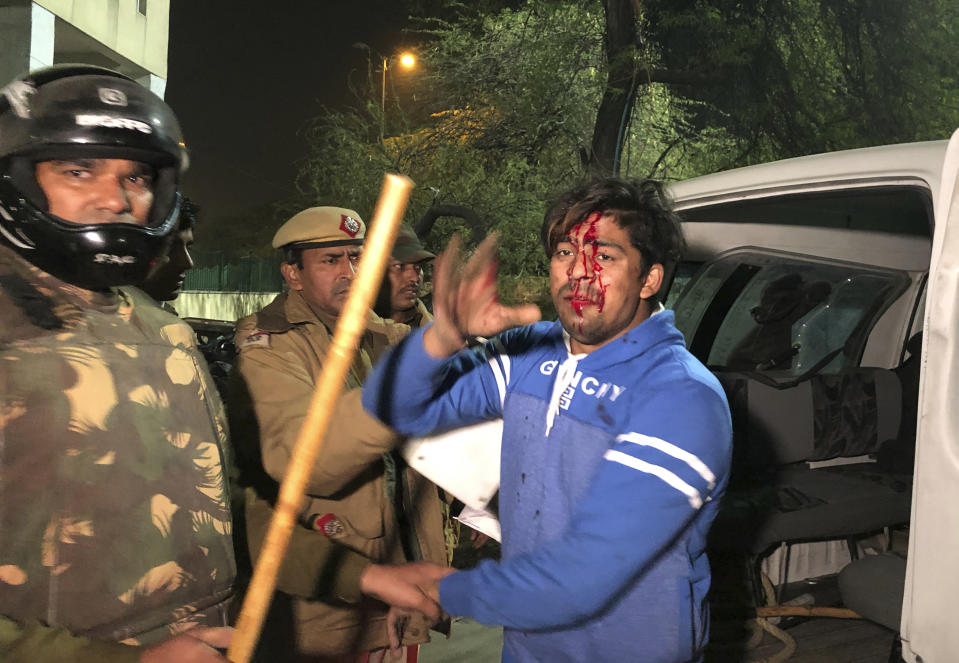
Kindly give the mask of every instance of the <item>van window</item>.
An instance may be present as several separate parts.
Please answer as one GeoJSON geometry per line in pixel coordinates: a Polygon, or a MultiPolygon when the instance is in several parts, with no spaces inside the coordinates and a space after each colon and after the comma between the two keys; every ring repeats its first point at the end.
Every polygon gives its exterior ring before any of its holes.
{"type": "Polygon", "coordinates": [[[870,329],[880,314],[908,284],[908,277],[901,272],[753,250],[738,250],[726,254],[705,265],[687,286],[675,306],[677,327],[682,331],[693,354],[714,370],[745,371],[773,371],[787,375],[800,375],[814,368],[819,372],[833,372],[857,364],[870,329]]]}
{"type": "Polygon", "coordinates": [[[665,308],[669,309],[673,309],[676,301],[683,292],[693,276],[703,263],[700,261],[696,262],[692,261],[681,261],[676,267],[669,287],[668,294],[663,303],[665,308]]]}
{"type": "Polygon", "coordinates": [[[838,228],[932,237],[932,204],[928,190],[911,187],[879,187],[850,190],[795,194],[709,205],[682,210],[680,214],[684,222],[695,222],[769,223],[800,226],[838,228]]]}

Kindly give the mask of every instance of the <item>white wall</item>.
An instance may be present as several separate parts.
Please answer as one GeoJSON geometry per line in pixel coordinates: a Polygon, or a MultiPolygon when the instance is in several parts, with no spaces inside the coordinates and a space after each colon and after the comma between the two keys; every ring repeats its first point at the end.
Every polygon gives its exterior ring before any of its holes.
{"type": "Polygon", "coordinates": [[[259,293],[237,292],[207,292],[187,291],[181,293],[179,297],[171,303],[181,318],[197,318],[228,321],[233,322],[245,316],[258,311],[271,302],[279,293],[275,292],[259,293]]]}
{"type": "Polygon", "coordinates": [[[29,2],[0,6],[0,82],[0,86],[30,70],[50,65],[54,63],[55,16],[42,6],[29,2]]]}
{"type": "Polygon", "coordinates": [[[167,79],[167,58],[169,34],[169,0],[147,0],[147,16],[137,13],[137,0],[35,0],[35,4],[43,6],[58,17],[69,23],[99,42],[149,72],[163,79],[167,79]]]}
{"type": "Polygon", "coordinates": [[[169,0],[147,0],[145,17],[137,11],[137,0],[6,0],[0,3],[0,87],[28,71],[62,62],[86,63],[109,67],[130,76],[162,98],[166,89],[169,28],[169,0]]]}

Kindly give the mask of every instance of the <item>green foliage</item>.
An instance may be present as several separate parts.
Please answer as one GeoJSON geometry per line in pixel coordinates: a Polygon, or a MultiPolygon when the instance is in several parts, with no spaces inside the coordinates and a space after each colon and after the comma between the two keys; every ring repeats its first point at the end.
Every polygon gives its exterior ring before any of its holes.
{"type": "Polygon", "coordinates": [[[944,0],[871,0],[853,3],[849,0],[644,0],[644,26],[655,65],[665,72],[674,93],[701,103],[688,118],[697,131],[720,128],[734,141],[729,166],[854,147],[946,137],[959,121],[952,51],[957,23],[956,11],[944,0]]]}
{"type": "MultiPolygon", "coordinates": [[[[359,110],[324,113],[307,134],[312,149],[298,182],[305,203],[351,204],[368,219],[385,170],[407,173],[417,182],[407,219],[414,223],[435,202],[469,206],[477,212],[489,231],[498,230],[502,235],[501,270],[508,275],[544,274],[546,265],[538,237],[546,198],[579,175],[579,150],[589,141],[602,83],[602,9],[599,3],[526,3],[518,10],[508,9],[488,15],[472,13],[454,22],[429,21],[422,30],[430,41],[421,54],[417,99],[422,108],[432,110],[416,130],[393,136],[391,131],[404,123],[389,117],[402,111],[388,104],[387,139],[379,141],[380,110],[374,85],[359,97],[359,110]]],[[[441,218],[425,241],[433,249],[439,249],[462,224],[459,219],[441,218]]]]}
{"type": "MultiPolygon", "coordinates": [[[[944,0],[865,0],[643,0],[638,36],[640,85],[631,119],[623,128],[622,174],[673,180],[776,158],[883,143],[945,137],[959,122],[959,85],[952,58],[959,20],[944,0]]],[[[517,298],[537,298],[528,286],[547,271],[537,235],[547,199],[584,176],[583,157],[590,142],[606,76],[603,5],[599,0],[492,0],[479,4],[442,2],[443,11],[421,25],[420,67],[406,81],[414,90],[402,101],[390,86],[385,117],[381,114],[379,81],[372,69],[353,110],[324,112],[306,134],[311,150],[297,181],[303,197],[289,203],[289,212],[315,203],[353,207],[369,220],[385,171],[408,173],[417,184],[406,220],[414,224],[434,203],[465,205],[477,211],[487,229],[502,234],[501,272],[516,277],[517,298]]],[[[440,218],[424,241],[435,252],[464,224],[457,218],[440,218]]]]}

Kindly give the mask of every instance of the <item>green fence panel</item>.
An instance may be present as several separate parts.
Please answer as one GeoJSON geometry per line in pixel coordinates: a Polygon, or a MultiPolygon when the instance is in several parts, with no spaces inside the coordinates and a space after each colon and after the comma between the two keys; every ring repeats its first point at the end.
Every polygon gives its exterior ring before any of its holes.
{"type": "Polygon", "coordinates": [[[226,255],[222,252],[201,252],[192,251],[195,267],[187,273],[183,289],[191,291],[240,292],[282,292],[284,282],[279,270],[278,261],[255,256],[235,257],[226,255]]]}

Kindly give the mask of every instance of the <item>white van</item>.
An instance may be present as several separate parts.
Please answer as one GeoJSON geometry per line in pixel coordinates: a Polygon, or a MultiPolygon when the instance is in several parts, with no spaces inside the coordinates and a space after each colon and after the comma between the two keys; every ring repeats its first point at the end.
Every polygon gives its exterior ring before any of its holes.
{"type": "MultiPolygon", "coordinates": [[[[828,554],[836,545],[897,527],[908,532],[908,555],[900,629],[904,659],[929,663],[949,663],[959,657],[959,633],[951,607],[959,593],[959,508],[953,504],[959,493],[959,408],[953,405],[959,386],[959,216],[955,201],[959,171],[959,130],[951,140],[863,149],[798,158],[695,178],[670,186],[683,220],[689,246],[688,260],[676,269],[668,301],[691,350],[721,377],[733,408],[739,482],[727,499],[727,534],[719,517],[714,534],[719,539],[734,531],[737,541],[717,540],[716,545],[747,545],[757,565],[789,550],[789,544],[808,544],[809,575],[850,562],[828,554]],[[817,550],[826,550],[826,560],[816,560],[817,550]]],[[[778,559],[781,582],[798,561],[778,559]]]]}

